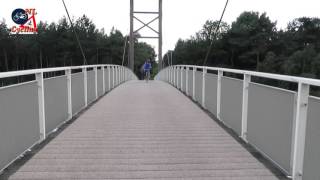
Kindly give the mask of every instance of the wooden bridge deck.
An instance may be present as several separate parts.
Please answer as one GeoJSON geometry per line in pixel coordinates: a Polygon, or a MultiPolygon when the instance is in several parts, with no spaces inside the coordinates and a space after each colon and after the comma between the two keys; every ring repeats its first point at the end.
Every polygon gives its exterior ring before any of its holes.
{"type": "Polygon", "coordinates": [[[101,99],[41,150],[15,173],[9,179],[132,179],[194,179],[245,180],[274,180],[278,179],[274,174],[255,158],[231,136],[196,105],[177,90],[169,85],[162,82],[154,82],[146,83],[142,81],[131,81],[120,86],[101,99]]]}

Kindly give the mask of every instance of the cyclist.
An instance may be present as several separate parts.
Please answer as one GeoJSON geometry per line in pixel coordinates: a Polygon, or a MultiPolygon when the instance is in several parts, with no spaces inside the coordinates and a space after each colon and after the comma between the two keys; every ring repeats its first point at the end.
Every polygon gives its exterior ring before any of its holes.
{"type": "Polygon", "coordinates": [[[151,60],[146,60],[143,66],[144,73],[145,77],[147,83],[150,78],[150,72],[152,67],[150,61],[151,60]]]}

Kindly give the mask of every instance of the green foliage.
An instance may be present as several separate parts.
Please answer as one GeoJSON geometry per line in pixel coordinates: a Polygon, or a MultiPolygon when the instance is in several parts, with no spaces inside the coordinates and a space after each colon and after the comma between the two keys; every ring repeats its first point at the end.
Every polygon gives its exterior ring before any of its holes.
{"type": "Polygon", "coordinates": [[[190,38],[185,40],[180,39],[176,44],[174,51],[173,64],[186,64],[203,65],[204,58],[211,40],[214,40],[212,50],[206,65],[210,66],[225,67],[260,71],[273,73],[277,73],[316,78],[320,78],[320,19],[304,17],[295,19],[289,23],[285,30],[276,30],[276,22],[272,22],[266,13],[260,14],[257,12],[243,12],[230,26],[223,21],[221,28],[218,32],[216,39],[213,39],[213,30],[217,25],[217,21],[208,20],[200,31],[190,38]]]}
{"type": "MultiPolygon", "coordinates": [[[[38,35],[10,35],[8,27],[4,21],[0,22],[0,71],[9,71],[36,68],[41,68],[65,66],[74,66],[86,64],[122,64],[123,58],[123,50],[125,42],[129,40],[119,31],[113,28],[109,34],[105,33],[104,29],[98,30],[93,22],[87,16],[83,15],[83,16],[73,21],[75,30],[79,36],[86,58],[86,62],[84,61],[71,26],[67,19],[64,17],[56,23],[39,22],[38,27],[38,35]]],[[[152,58],[154,62],[155,54],[153,48],[149,45],[145,43],[141,43],[136,40],[135,44],[137,53],[136,56],[136,66],[139,67],[146,58],[152,58]]],[[[124,65],[127,65],[128,61],[127,62],[128,57],[126,52],[124,65]]]]}

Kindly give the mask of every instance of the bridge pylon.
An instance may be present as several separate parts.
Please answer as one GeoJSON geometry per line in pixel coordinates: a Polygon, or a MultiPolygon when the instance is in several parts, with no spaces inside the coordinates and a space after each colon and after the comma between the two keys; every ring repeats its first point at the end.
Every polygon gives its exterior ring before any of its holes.
{"type": "Polygon", "coordinates": [[[158,59],[159,69],[163,68],[162,67],[162,0],[159,0],[159,2],[158,11],[135,11],[134,8],[134,0],[130,0],[130,34],[129,43],[130,41],[129,48],[129,66],[134,72],[134,42],[135,38],[156,39],[158,39],[158,59]],[[154,14],[159,15],[155,18],[154,18],[148,22],[145,22],[137,17],[136,14],[154,14]],[[140,35],[142,36],[136,36],[139,31],[144,28],[148,28],[156,34],[155,36],[146,36],[140,35]],[[149,25],[154,22],[154,21],[158,20],[158,31],[149,25]],[[136,21],[140,22],[143,25],[137,29],[134,29],[134,22],[136,21]]]}

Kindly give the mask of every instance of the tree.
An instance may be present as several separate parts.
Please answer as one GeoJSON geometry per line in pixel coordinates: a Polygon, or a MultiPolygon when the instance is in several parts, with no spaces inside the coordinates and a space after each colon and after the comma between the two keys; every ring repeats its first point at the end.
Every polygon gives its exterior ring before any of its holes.
{"type": "Polygon", "coordinates": [[[260,16],[258,12],[243,12],[232,25],[232,26],[227,36],[228,44],[231,48],[233,61],[234,63],[234,58],[238,58],[236,59],[241,62],[238,63],[239,68],[254,69],[259,70],[259,64],[264,58],[265,54],[268,50],[271,43],[274,38],[276,31],[276,23],[271,21],[264,12],[260,16]]]}
{"type": "Polygon", "coordinates": [[[9,69],[8,53],[9,47],[10,42],[11,44],[9,37],[9,32],[7,26],[4,21],[0,22],[0,47],[3,57],[3,61],[2,66],[0,62],[0,66],[4,67],[2,68],[0,68],[4,71],[8,71],[9,69]]]}
{"type": "MultiPolygon", "coordinates": [[[[124,43],[129,40],[122,35],[120,31],[114,28],[107,35],[104,30],[98,30],[92,20],[85,15],[81,17],[71,21],[73,21],[75,31],[78,35],[86,57],[87,62],[84,62],[80,49],[71,26],[66,17],[61,18],[57,23],[38,22],[38,35],[9,35],[9,30],[4,21],[0,21],[0,71],[17,70],[36,68],[40,68],[76,65],[109,63],[110,64],[122,64],[124,43]]],[[[153,49],[149,44],[138,42],[136,39],[136,56],[137,62],[136,66],[140,66],[142,62],[147,58],[152,58],[154,64],[155,54],[153,49]]]]}
{"type": "Polygon", "coordinates": [[[200,31],[196,33],[195,38],[197,40],[201,41],[205,41],[218,40],[222,38],[223,34],[225,34],[230,28],[230,27],[227,23],[222,21],[220,24],[219,28],[216,35],[215,35],[215,31],[217,28],[219,24],[219,21],[207,20],[203,26],[203,27],[200,31]],[[215,37],[215,40],[214,38],[215,37]]]}
{"type": "Polygon", "coordinates": [[[315,78],[315,76],[316,75],[312,74],[312,70],[315,71],[312,67],[313,61],[315,58],[317,54],[316,53],[313,46],[309,46],[305,48],[305,49],[297,51],[292,55],[288,58],[288,59],[284,64],[284,69],[286,74],[300,76],[315,78]]]}

